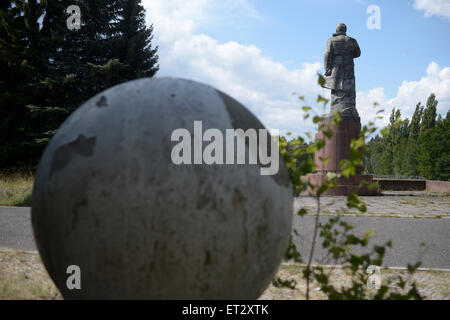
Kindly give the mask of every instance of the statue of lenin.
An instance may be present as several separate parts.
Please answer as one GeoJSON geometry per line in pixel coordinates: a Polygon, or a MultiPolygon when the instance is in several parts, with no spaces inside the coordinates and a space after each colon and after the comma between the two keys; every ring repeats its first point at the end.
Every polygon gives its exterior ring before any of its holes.
{"type": "Polygon", "coordinates": [[[331,107],[329,115],[325,118],[332,118],[335,112],[340,112],[342,119],[341,121],[348,122],[359,122],[360,120],[356,107],[355,77],[354,72],[354,63],[353,59],[359,57],[361,53],[359,46],[356,40],[346,35],[347,27],[342,23],[337,25],[336,32],[332,38],[328,39],[324,57],[324,62],[326,82],[324,87],[331,89],[331,107]]]}

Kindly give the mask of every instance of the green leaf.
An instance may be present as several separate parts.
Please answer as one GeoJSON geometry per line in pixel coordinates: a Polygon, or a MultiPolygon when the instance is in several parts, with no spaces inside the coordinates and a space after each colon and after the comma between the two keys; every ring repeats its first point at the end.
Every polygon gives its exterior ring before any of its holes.
{"type": "Polygon", "coordinates": [[[317,102],[318,103],[324,102],[323,103],[324,105],[328,104],[329,100],[325,98],[320,95],[318,95],[317,102]]]}
{"type": "Polygon", "coordinates": [[[322,87],[324,87],[326,83],[326,80],[324,76],[320,74],[318,74],[318,84],[322,87]]]}

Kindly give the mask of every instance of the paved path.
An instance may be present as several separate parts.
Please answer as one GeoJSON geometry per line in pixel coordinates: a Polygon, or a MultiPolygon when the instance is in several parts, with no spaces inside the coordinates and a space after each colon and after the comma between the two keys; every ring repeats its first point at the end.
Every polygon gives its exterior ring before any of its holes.
{"type": "MultiPolygon", "coordinates": [[[[399,218],[363,217],[344,217],[345,220],[355,225],[355,232],[361,234],[367,231],[374,230],[375,234],[372,239],[374,244],[381,244],[388,240],[392,240],[394,248],[388,250],[385,257],[385,266],[405,267],[409,263],[413,263],[420,259],[423,263],[422,267],[439,268],[450,268],[450,219],[421,219],[399,218]],[[420,246],[421,242],[426,244],[425,249],[420,246]]],[[[5,247],[28,250],[36,250],[31,226],[30,213],[30,208],[0,207],[0,247],[5,247]]],[[[304,259],[306,260],[311,241],[314,220],[314,216],[296,217],[294,219],[294,227],[300,234],[294,239],[304,259]]],[[[329,261],[322,261],[323,253],[319,245],[318,248],[315,263],[333,263],[329,261]]],[[[323,220],[330,217],[322,217],[323,220]]]]}
{"type": "Polygon", "coordinates": [[[37,250],[35,244],[31,224],[30,208],[18,207],[4,207],[0,206],[0,247],[4,247],[27,250],[37,250]]]}
{"type": "MultiPolygon", "coordinates": [[[[393,267],[406,267],[408,263],[413,264],[419,261],[423,262],[421,267],[434,268],[450,268],[450,219],[430,219],[367,217],[346,217],[342,219],[352,224],[356,228],[351,231],[358,235],[362,235],[366,232],[372,230],[376,233],[371,237],[369,244],[369,249],[359,250],[355,246],[354,253],[366,253],[373,248],[373,245],[383,245],[387,240],[392,240],[392,248],[387,248],[383,265],[393,267]],[[420,246],[422,242],[426,245],[424,247],[420,246]]],[[[300,234],[294,241],[298,247],[303,259],[307,260],[311,245],[315,217],[311,216],[297,217],[294,218],[294,227],[300,234]]],[[[324,260],[324,253],[320,244],[315,254],[316,258],[314,262],[320,264],[334,264],[333,261],[328,261],[324,260]]],[[[331,217],[321,217],[320,221],[323,223],[331,217]]]]}
{"type": "MultiPolygon", "coordinates": [[[[401,191],[399,192],[384,192],[382,196],[360,196],[359,198],[366,203],[367,208],[367,212],[363,213],[364,216],[391,217],[405,217],[420,218],[431,217],[445,219],[450,219],[450,196],[429,193],[427,192],[401,191]]],[[[342,208],[346,208],[347,197],[341,196],[322,196],[321,203],[322,213],[326,215],[333,215],[342,208]]],[[[309,213],[314,213],[316,208],[316,202],[315,198],[306,196],[301,196],[294,199],[294,210],[297,211],[301,208],[306,208],[309,213]]],[[[356,209],[347,209],[341,213],[356,215],[360,214],[356,209]]]]}

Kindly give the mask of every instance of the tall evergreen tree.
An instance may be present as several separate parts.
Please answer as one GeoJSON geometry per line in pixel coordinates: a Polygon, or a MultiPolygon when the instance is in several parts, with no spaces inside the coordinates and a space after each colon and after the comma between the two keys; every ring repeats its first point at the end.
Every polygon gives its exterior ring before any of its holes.
{"type": "Polygon", "coordinates": [[[125,81],[139,77],[151,77],[158,71],[157,47],[152,49],[152,27],[146,28],[144,10],[139,1],[113,0],[17,0],[1,2],[0,7],[0,117],[0,141],[2,145],[0,152],[0,167],[23,161],[36,163],[45,145],[66,116],[83,102],[104,89],[125,81]],[[69,15],[66,11],[70,5],[78,5],[81,10],[81,30],[69,30],[66,23],[69,15]]]}
{"type": "Polygon", "coordinates": [[[2,1],[0,8],[0,136],[0,167],[13,165],[19,166],[28,159],[32,158],[35,152],[33,143],[30,143],[31,119],[30,112],[26,107],[39,98],[39,84],[46,72],[46,60],[41,54],[42,47],[39,28],[39,19],[42,15],[44,8],[43,3],[35,0],[2,1]]]}
{"type": "Polygon", "coordinates": [[[118,32],[118,1],[98,0],[82,1],[63,0],[59,1],[48,1],[47,6],[47,13],[43,23],[43,31],[51,40],[50,44],[51,50],[48,57],[51,67],[51,76],[59,85],[59,90],[53,91],[63,98],[61,102],[68,108],[73,109],[92,96],[108,87],[123,81],[125,65],[117,60],[113,52],[114,42],[118,32]],[[81,30],[68,30],[66,22],[69,16],[66,10],[71,5],[78,5],[81,10],[81,30]],[[62,96],[59,91],[64,92],[62,96]]]}
{"type": "MultiPolygon", "coordinates": [[[[79,91],[69,100],[76,106],[97,93],[107,88],[122,82],[140,77],[153,77],[158,69],[158,63],[157,47],[152,49],[153,30],[151,25],[148,29],[145,24],[145,12],[139,0],[62,0],[55,2],[49,2],[48,6],[53,12],[50,18],[44,21],[44,30],[50,34],[53,42],[53,57],[50,57],[55,71],[55,76],[60,77],[60,82],[69,83],[79,91]],[[67,30],[66,21],[68,16],[65,10],[68,6],[75,4],[81,8],[81,30],[67,30]]],[[[64,92],[71,91],[65,87],[64,92]]]]}
{"type": "Polygon", "coordinates": [[[152,46],[153,34],[153,24],[147,27],[145,21],[145,10],[141,4],[141,0],[122,0],[122,9],[120,13],[122,17],[119,23],[120,36],[116,47],[117,53],[117,57],[122,62],[129,66],[129,71],[127,75],[128,79],[144,77],[151,77],[155,75],[159,68],[158,64],[157,45],[154,49],[152,46]]]}

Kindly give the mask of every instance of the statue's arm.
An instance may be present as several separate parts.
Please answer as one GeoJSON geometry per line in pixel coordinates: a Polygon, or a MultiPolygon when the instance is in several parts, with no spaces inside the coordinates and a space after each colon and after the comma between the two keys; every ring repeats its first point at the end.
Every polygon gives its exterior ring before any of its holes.
{"type": "Polygon", "coordinates": [[[360,57],[361,53],[361,52],[360,48],[356,40],[354,40],[355,48],[354,47],[354,51],[353,55],[355,59],[356,58],[360,57]]]}
{"type": "Polygon", "coordinates": [[[327,43],[324,56],[324,62],[325,76],[329,76],[331,75],[332,63],[331,58],[332,60],[332,43],[330,38],[327,42],[327,43]]]}

